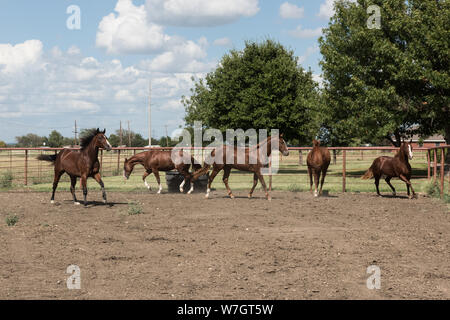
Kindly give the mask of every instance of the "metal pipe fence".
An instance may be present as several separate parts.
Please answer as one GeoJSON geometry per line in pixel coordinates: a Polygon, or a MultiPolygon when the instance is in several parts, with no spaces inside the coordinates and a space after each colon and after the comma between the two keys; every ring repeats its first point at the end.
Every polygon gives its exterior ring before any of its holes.
{"type": "MultiPolygon", "coordinates": [[[[0,148],[0,176],[8,172],[13,176],[14,185],[30,186],[28,185],[53,182],[53,168],[49,163],[35,159],[42,154],[55,154],[63,148],[0,148]]],[[[327,177],[331,176],[331,183],[329,178],[327,184],[333,183],[338,184],[341,178],[342,192],[348,191],[349,186],[356,187],[360,183],[357,179],[369,168],[375,158],[381,155],[394,155],[398,149],[394,147],[329,147],[332,156],[332,160],[327,177]]],[[[450,145],[430,148],[414,148],[414,160],[411,162],[413,169],[413,179],[426,179],[430,181],[439,182],[441,195],[443,197],[446,184],[448,192],[450,187],[449,163],[445,163],[446,155],[449,151],[450,145]],[[445,180],[445,175],[449,176],[445,180]]],[[[298,183],[299,177],[307,175],[306,162],[306,155],[313,147],[289,147],[290,155],[286,157],[280,156],[280,169],[273,176],[286,185],[298,183]]],[[[102,176],[106,177],[122,175],[123,161],[137,153],[149,150],[148,148],[114,148],[110,151],[100,150],[99,155],[102,176]]],[[[191,148],[191,153],[198,162],[202,164],[206,155],[211,148],[191,148]]],[[[172,150],[173,148],[157,147],[150,150],[172,150]]],[[[144,172],[143,168],[139,166],[134,170],[139,174],[144,172]]],[[[248,175],[248,173],[236,171],[233,175],[248,175]]],[[[64,175],[62,181],[69,181],[68,175],[64,175]]],[[[272,174],[269,178],[269,187],[272,185],[272,174]]]]}

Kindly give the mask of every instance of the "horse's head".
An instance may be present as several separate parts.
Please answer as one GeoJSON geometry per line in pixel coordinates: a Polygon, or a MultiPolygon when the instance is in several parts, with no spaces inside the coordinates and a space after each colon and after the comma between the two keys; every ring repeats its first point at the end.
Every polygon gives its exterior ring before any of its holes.
{"type": "Polygon", "coordinates": [[[107,138],[105,134],[106,133],[106,129],[105,129],[102,131],[100,131],[97,127],[97,131],[94,140],[95,138],[95,146],[99,148],[103,148],[109,151],[113,148],[112,147],[107,138]]]}
{"type": "Polygon", "coordinates": [[[126,180],[128,180],[132,172],[134,167],[130,160],[126,158],[124,162],[124,168],[123,175],[126,180]]]}
{"type": "Polygon", "coordinates": [[[280,134],[278,138],[279,140],[279,150],[282,154],[283,156],[287,156],[289,155],[289,151],[285,142],[283,138],[283,134],[280,134]]]}
{"type": "Polygon", "coordinates": [[[313,139],[313,147],[319,147],[320,145],[320,141],[315,139],[313,139]]]}
{"type": "Polygon", "coordinates": [[[407,156],[409,160],[411,160],[413,159],[413,155],[412,138],[409,143],[404,141],[403,141],[401,145],[401,149],[406,156],[407,156]]]}

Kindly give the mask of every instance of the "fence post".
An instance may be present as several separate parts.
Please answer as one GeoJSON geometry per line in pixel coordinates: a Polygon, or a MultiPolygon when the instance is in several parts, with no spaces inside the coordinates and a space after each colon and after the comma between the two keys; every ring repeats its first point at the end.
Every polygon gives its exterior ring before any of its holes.
{"type": "Polygon", "coordinates": [[[428,165],[427,172],[427,177],[429,181],[431,178],[431,152],[429,148],[427,151],[427,167],[428,165]]]}
{"type": "Polygon", "coordinates": [[[302,150],[299,150],[299,165],[302,166],[303,166],[303,161],[302,150]]]}
{"type": "Polygon", "coordinates": [[[24,184],[27,185],[28,183],[28,150],[25,150],[25,162],[24,179],[24,184]]]}
{"type": "Polygon", "coordinates": [[[272,167],[271,162],[272,164],[271,158],[270,156],[269,163],[269,175],[270,173],[269,178],[269,190],[271,193],[272,189],[272,167]]]}
{"type": "Polygon", "coordinates": [[[121,151],[119,148],[118,152],[117,167],[117,171],[119,171],[120,167],[120,159],[121,151]]]}
{"type": "Polygon", "coordinates": [[[100,174],[103,175],[103,149],[101,149],[100,152],[100,174]]]}
{"type": "Polygon", "coordinates": [[[343,188],[342,186],[343,190],[343,193],[347,192],[346,191],[346,150],[343,150],[343,188]]]}
{"type": "Polygon", "coordinates": [[[433,150],[434,156],[434,164],[433,177],[433,181],[436,182],[437,178],[437,150],[439,149],[435,149],[433,150]]]}
{"type": "Polygon", "coordinates": [[[441,151],[441,160],[440,175],[441,189],[440,194],[441,198],[443,197],[444,193],[444,165],[445,167],[444,159],[445,157],[444,152],[444,148],[442,148],[441,151]]]}

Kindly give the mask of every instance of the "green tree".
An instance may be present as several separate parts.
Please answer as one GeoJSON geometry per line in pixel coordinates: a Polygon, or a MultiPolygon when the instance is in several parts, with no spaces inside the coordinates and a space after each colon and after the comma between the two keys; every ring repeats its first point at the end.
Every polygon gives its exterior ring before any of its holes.
{"type": "Polygon", "coordinates": [[[64,138],[58,131],[54,130],[50,133],[50,134],[48,138],[48,146],[54,148],[62,147],[63,145],[64,138]]]}
{"type": "Polygon", "coordinates": [[[32,133],[25,135],[16,137],[17,145],[17,147],[27,148],[32,147],[39,147],[43,145],[45,143],[47,143],[47,137],[42,137],[32,133]]]}
{"type": "Polygon", "coordinates": [[[280,44],[271,40],[267,40],[262,43],[258,43],[247,41],[243,51],[232,50],[222,58],[217,69],[210,73],[206,77],[195,82],[191,97],[183,97],[182,101],[185,107],[186,113],[185,121],[189,125],[193,125],[194,121],[201,121],[205,127],[217,128],[223,132],[227,129],[279,129],[284,132],[288,139],[296,139],[301,142],[310,140],[317,128],[313,122],[312,111],[316,105],[318,93],[311,71],[305,71],[300,65],[292,50],[287,50],[280,44]]]}
{"type": "Polygon", "coordinates": [[[7,146],[5,142],[1,140],[0,141],[0,148],[6,148],[7,146]]]}
{"type": "Polygon", "coordinates": [[[358,0],[357,4],[346,1],[336,2],[335,13],[319,41],[323,59],[321,63],[325,80],[324,91],[325,103],[321,105],[325,132],[340,143],[348,143],[356,137],[362,141],[372,143],[386,139],[399,146],[401,138],[417,132],[430,133],[436,130],[442,130],[445,125],[450,126],[448,106],[448,90],[450,82],[448,76],[449,35],[448,28],[444,22],[449,19],[448,2],[432,0],[419,1],[389,0],[378,0],[374,1],[358,0]],[[377,4],[381,9],[381,29],[368,29],[367,24],[368,15],[366,11],[370,4],[377,4]],[[432,61],[440,59],[445,60],[433,65],[432,61]],[[431,32],[429,28],[438,28],[431,32]]]}

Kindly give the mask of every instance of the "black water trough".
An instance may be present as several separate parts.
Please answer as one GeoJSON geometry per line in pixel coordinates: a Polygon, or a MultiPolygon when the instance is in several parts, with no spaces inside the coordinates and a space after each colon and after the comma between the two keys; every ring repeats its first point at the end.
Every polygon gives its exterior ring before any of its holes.
{"type": "MultiPolygon", "coordinates": [[[[166,173],[166,181],[168,188],[168,193],[179,193],[179,187],[181,183],[182,183],[184,179],[183,175],[176,171],[170,171],[166,173]]],[[[198,178],[194,183],[194,192],[206,192],[208,183],[209,173],[205,175],[198,178]]],[[[183,188],[185,194],[189,191],[191,186],[188,181],[183,188]]]]}

